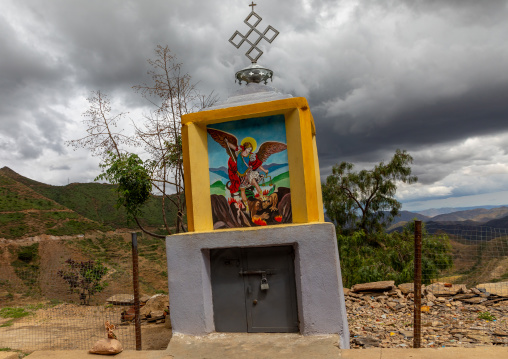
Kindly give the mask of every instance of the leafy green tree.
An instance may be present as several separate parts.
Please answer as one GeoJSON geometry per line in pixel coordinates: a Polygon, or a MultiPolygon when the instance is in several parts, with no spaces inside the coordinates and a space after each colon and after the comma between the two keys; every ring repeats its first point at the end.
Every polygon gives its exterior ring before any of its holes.
{"type": "Polygon", "coordinates": [[[67,282],[70,292],[79,294],[81,304],[89,306],[91,297],[96,294],[103,291],[109,284],[103,281],[103,277],[107,274],[108,270],[102,263],[91,260],[84,262],[78,262],[70,258],[65,261],[67,268],[58,271],[57,273],[61,278],[67,282]]]}
{"type": "Polygon", "coordinates": [[[142,205],[150,198],[152,186],[149,174],[144,165],[143,161],[135,154],[120,154],[119,156],[111,153],[104,163],[99,165],[106,170],[95,179],[102,179],[107,180],[113,184],[118,184],[116,191],[118,192],[117,208],[124,206],[129,219],[134,219],[140,227],[141,226],[137,218],[140,214],[142,205]]]}
{"type": "Polygon", "coordinates": [[[399,212],[401,205],[394,197],[397,189],[397,181],[411,184],[417,182],[417,177],[411,174],[411,164],[413,159],[406,151],[397,149],[392,159],[388,163],[380,162],[371,170],[353,171],[354,165],[347,162],[343,162],[333,167],[331,175],[327,177],[326,181],[323,185],[323,199],[327,214],[338,227],[340,231],[362,229],[366,234],[369,241],[375,240],[371,233],[382,231],[386,226],[399,212]],[[390,215],[384,215],[386,210],[390,215]]]}

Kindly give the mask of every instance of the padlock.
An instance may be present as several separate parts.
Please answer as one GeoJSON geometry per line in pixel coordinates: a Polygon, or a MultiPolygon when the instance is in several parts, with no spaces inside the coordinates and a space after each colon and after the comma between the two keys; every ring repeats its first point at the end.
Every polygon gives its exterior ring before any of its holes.
{"type": "Polygon", "coordinates": [[[262,275],[261,284],[261,290],[268,290],[269,288],[269,287],[266,276],[265,274],[262,275]]]}

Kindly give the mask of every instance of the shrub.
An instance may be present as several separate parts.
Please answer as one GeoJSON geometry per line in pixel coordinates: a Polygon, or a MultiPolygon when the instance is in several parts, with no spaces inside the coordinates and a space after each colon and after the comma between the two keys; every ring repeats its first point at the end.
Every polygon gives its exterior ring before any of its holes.
{"type": "MultiPolygon", "coordinates": [[[[365,233],[361,231],[354,232],[350,235],[337,235],[340,256],[343,285],[347,287],[360,283],[388,280],[394,280],[396,284],[414,281],[414,235],[412,231],[412,225],[408,225],[402,233],[395,232],[390,234],[384,233],[369,234],[376,236],[375,241],[367,241],[365,233]]],[[[422,228],[422,273],[424,273],[423,282],[427,284],[443,270],[451,268],[453,264],[451,253],[451,246],[446,236],[429,236],[422,228]]]]}
{"type": "Polygon", "coordinates": [[[102,263],[91,260],[86,262],[79,262],[69,259],[65,262],[68,267],[64,270],[60,270],[56,273],[68,283],[70,293],[78,293],[82,305],[89,305],[91,297],[97,293],[102,292],[109,283],[103,282],[103,277],[107,274],[108,270],[102,263]]]}

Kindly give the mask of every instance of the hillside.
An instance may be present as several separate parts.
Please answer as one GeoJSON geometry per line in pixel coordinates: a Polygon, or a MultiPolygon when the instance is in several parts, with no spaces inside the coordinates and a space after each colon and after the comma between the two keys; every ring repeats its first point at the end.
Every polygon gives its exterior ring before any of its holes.
{"type": "MultiPolygon", "coordinates": [[[[138,228],[134,223],[128,224],[126,214],[122,207],[117,209],[115,205],[117,200],[116,194],[114,191],[115,185],[95,183],[73,183],[63,186],[54,186],[35,181],[19,174],[7,167],[2,167],[0,171],[4,176],[26,186],[44,197],[53,201],[74,211],[82,216],[105,225],[117,228],[138,228]]],[[[162,201],[161,197],[156,196],[152,196],[144,207],[142,213],[140,220],[143,225],[153,228],[158,228],[163,226],[163,220],[161,211],[162,201]]],[[[168,223],[171,225],[174,221],[176,214],[173,207],[166,200],[166,205],[168,217],[168,223]]]]}
{"type": "MultiPolygon", "coordinates": [[[[18,306],[27,303],[38,303],[45,300],[79,302],[79,296],[74,293],[69,293],[69,286],[58,274],[59,270],[68,268],[64,261],[70,258],[78,262],[92,260],[101,262],[109,269],[105,280],[108,284],[103,292],[93,296],[91,304],[103,304],[107,297],[121,293],[132,293],[132,261],[131,236],[129,232],[117,232],[115,233],[91,233],[79,238],[75,238],[71,240],[61,239],[50,239],[45,236],[40,236],[38,240],[29,242],[21,240],[13,242],[4,243],[0,242],[0,291],[0,301],[3,305],[18,306]]],[[[138,233],[139,270],[140,274],[140,291],[150,295],[167,292],[167,270],[165,254],[165,243],[161,240],[155,240],[151,237],[138,233]]]]}
{"type": "Polygon", "coordinates": [[[4,238],[11,239],[26,236],[35,236],[43,234],[52,235],[67,235],[80,234],[88,231],[95,230],[106,231],[112,229],[108,226],[105,226],[86,218],[54,201],[47,198],[21,183],[13,179],[8,177],[2,172],[0,172],[0,238],[4,238]]]}

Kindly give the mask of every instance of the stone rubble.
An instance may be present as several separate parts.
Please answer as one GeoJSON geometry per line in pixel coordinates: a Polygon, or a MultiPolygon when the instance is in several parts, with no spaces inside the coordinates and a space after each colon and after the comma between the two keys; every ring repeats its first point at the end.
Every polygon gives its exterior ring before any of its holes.
{"type": "MultiPolygon", "coordinates": [[[[153,296],[143,296],[140,300],[140,316],[141,324],[146,323],[153,323],[158,324],[165,323],[167,319],[170,329],[169,310],[169,299],[167,295],[157,294],[153,296]]],[[[121,313],[121,323],[128,325],[135,319],[135,306],[131,306],[121,313]]]]}
{"type": "MultiPolygon", "coordinates": [[[[465,285],[454,285],[446,283],[435,283],[422,287],[421,341],[422,347],[471,347],[497,345],[508,347],[508,296],[500,296],[487,292],[484,287],[467,289],[465,285]],[[480,319],[479,316],[493,316],[495,320],[480,319]]],[[[350,289],[344,288],[345,297],[351,341],[351,348],[409,348],[413,346],[413,326],[414,288],[411,282],[392,287],[386,281],[356,285],[350,289]]]]}

